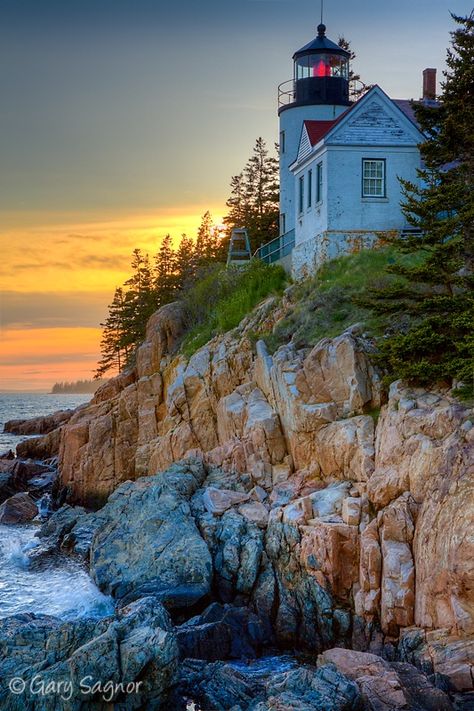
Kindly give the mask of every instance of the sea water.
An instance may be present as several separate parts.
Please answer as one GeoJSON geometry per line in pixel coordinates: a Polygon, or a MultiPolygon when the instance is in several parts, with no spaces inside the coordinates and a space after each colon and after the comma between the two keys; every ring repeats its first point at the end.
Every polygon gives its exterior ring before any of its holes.
{"type": "Polygon", "coordinates": [[[28,437],[2,432],[6,421],[17,419],[28,419],[51,414],[59,410],[74,409],[92,398],[92,394],[59,394],[37,393],[4,393],[0,392],[0,454],[9,450],[15,451],[16,445],[28,437]]]}
{"type": "MultiPolygon", "coordinates": [[[[39,563],[28,555],[41,543],[35,535],[38,530],[37,524],[0,526],[0,618],[23,613],[46,614],[69,620],[85,617],[102,617],[113,613],[113,601],[99,591],[80,561],[63,555],[56,555],[39,563]]],[[[16,445],[27,437],[3,433],[4,422],[13,419],[25,419],[50,414],[58,410],[72,409],[92,398],[89,394],[73,395],[69,394],[51,395],[44,393],[0,393],[0,453],[10,449],[15,450],[16,445]]]]}
{"type": "Polygon", "coordinates": [[[100,592],[80,562],[67,556],[57,555],[39,563],[29,557],[28,553],[39,544],[39,540],[35,535],[38,529],[36,525],[30,524],[19,526],[8,526],[0,525],[0,618],[23,613],[30,613],[50,615],[69,620],[85,617],[99,618],[111,614],[113,610],[112,600],[100,592]]]}

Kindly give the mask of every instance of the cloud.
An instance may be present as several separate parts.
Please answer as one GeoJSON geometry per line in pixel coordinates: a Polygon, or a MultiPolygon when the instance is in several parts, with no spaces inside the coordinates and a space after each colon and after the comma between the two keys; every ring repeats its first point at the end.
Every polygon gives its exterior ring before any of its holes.
{"type": "Polygon", "coordinates": [[[80,327],[97,327],[106,316],[107,306],[111,299],[111,294],[107,292],[64,292],[59,294],[52,292],[22,292],[6,291],[0,297],[0,323],[3,329],[22,329],[80,327]]]}
{"type": "Polygon", "coordinates": [[[85,268],[94,268],[123,269],[130,265],[130,257],[126,256],[116,255],[105,256],[97,255],[87,255],[77,260],[77,266],[85,268]]]}
{"type": "Polygon", "coordinates": [[[58,364],[73,363],[77,362],[79,360],[83,362],[89,362],[93,364],[97,362],[97,353],[81,353],[79,350],[77,353],[69,354],[59,354],[31,355],[27,356],[17,355],[14,359],[0,358],[0,366],[8,367],[11,366],[36,365],[56,363],[58,364]]]}

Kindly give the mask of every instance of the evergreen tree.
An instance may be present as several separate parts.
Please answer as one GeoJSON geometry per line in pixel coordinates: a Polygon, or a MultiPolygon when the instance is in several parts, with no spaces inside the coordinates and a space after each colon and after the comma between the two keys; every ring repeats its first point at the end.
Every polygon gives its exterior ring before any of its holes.
{"type": "Polygon", "coordinates": [[[231,194],[225,205],[230,209],[224,220],[224,225],[232,227],[245,227],[249,211],[248,203],[245,198],[246,194],[244,176],[242,172],[231,178],[231,194]]]}
{"type": "Polygon", "coordinates": [[[203,216],[198,230],[195,250],[196,252],[197,266],[202,267],[214,262],[218,261],[221,254],[221,245],[219,237],[219,232],[214,225],[211,214],[208,210],[203,216]]]}
{"type": "Polygon", "coordinates": [[[253,251],[262,244],[277,236],[279,232],[279,186],[278,179],[279,165],[277,159],[269,156],[269,152],[263,139],[258,138],[254,147],[253,154],[246,166],[244,172],[245,176],[246,200],[249,206],[248,229],[253,251]]]}
{"type": "Polygon", "coordinates": [[[196,274],[196,255],[194,243],[192,239],[183,234],[177,251],[176,252],[176,288],[181,291],[189,286],[194,281],[196,274]]]}
{"type": "Polygon", "coordinates": [[[176,256],[173,249],[171,236],[168,233],[162,241],[160,248],[155,258],[154,286],[156,298],[156,306],[161,306],[173,301],[175,297],[177,285],[176,266],[176,256]]]}
{"type": "Polygon", "coordinates": [[[95,379],[100,379],[107,372],[111,370],[121,371],[128,358],[129,352],[129,348],[126,344],[125,333],[124,308],[124,293],[122,288],[116,288],[112,302],[108,308],[108,315],[104,323],[100,324],[103,330],[100,345],[101,357],[95,373],[95,379]]]}
{"type": "Polygon", "coordinates": [[[403,210],[409,222],[421,230],[421,235],[398,236],[393,241],[401,253],[410,256],[391,266],[390,271],[403,279],[370,291],[364,302],[378,312],[392,314],[400,321],[402,316],[409,315],[408,326],[381,341],[381,362],[388,366],[391,375],[422,383],[457,380],[472,386],[474,375],[474,57],[474,17],[452,17],[459,27],[452,34],[452,48],[448,50],[447,65],[439,105],[421,104],[415,106],[417,117],[427,140],[420,148],[425,167],[418,171],[419,182],[402,181],[404,196],[403,210]]]}
{"type": "Polygon", "coordinates": [[[229,236],[233,228],[245,227],[248,231],[253,252],[262,244],[278,236],[279,232],[279,165],[278,160],[270,155],[264,140],[260,137],[255,144],[252,155],[241,174],[231,177],[231,194],[226,204],[230,209],[224,220],[229,236]]]}
{"type": "Polygon", "coordinates": [[[351,46],[351,42],[341,35],[338,40],[338,45],[350,54],[349,85],[350,99],[354,101],[358,100],[365,93],[374,85],[365,85],[361,80],[361,76],[353,71],[353,62],[357,56],[351,46]]]}
{"type": "Polygon", "coordinates": [[[125,331],[123,341],[129,350],[129,357],[144,338],[147,321],[156,308],[156,298],[153,286],[153,277],[148,255],[143,255],[140,249],[134,249],[131,266],[133,271],[132,275],[125,283],[126,290],[125,295],[123,309],[125,331]]]}

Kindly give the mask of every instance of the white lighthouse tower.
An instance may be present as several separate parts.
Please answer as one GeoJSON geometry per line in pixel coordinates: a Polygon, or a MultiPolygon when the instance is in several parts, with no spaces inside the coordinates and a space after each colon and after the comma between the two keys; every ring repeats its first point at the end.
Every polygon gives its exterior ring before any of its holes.
{"type": "Polygon", "coordinates": [[[350,54],[326,37],[326,27],[322,23],[317,27],[318,36],[293,55],[294,67],[293,79],[284,83],[279,86],[278,109],[280,129],[280,257],[290,252],[294,242],[295,218],[295,177],[288,167],[296,161],[304,121],[333,121],[350,106],[349,95],[349,64],[350,54]]]}

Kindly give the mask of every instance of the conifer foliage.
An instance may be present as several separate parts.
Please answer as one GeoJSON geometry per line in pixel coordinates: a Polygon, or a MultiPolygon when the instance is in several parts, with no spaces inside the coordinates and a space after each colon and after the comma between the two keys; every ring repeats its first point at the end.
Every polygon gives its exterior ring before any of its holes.
{"type": "Polygon", "coordinates": [[[392,334],[380,341],[381,361],[388,368],[391,375],[420,383],[459,381],[469,391],[472,387],[474,375],[474,76],[474,17],[452,17],[458,26],[452,33],[452,46],[448,51],[446,72],[438,105],[420,103],[415,107],[418,120],[427,139],[420,148],[425,167],[419,171],[419,183],[402,181],[404,196],[403,210],[410,224],[420,229],[421,235],[397,236],[393,242],[401,253],[413,258],[399,261],[390,267],[390,272],[399,277],[387,285],[370,290],[362,300],[378,313],[390,314],[392,319],[392,334]]]}
{"type": "MultiPolygon", "coordinates": [[[[152,260],[138,249],[134,250],[131,264],[132,274],[122,287],[116,289],[106,320],[102,324],[101,357],[94,377],[99,378],[110,371],[120,371],[133,362],[136,349],[144,338],[147,321],[156,309],[181,297],[199,281],[203,282],[205,288],[214,278],[221,279],[222,265],[227,259],[228,242],[223,233],[222,227],[216,226],[208,210],[202,217],[195,240],[183,234],[177,250],[170,235],[163,238],[158,251],[152,260]]],[[[242,173],[231,179],[231,195],[227,203],[230,210],[225,220],[228,238],[233,227],[246,227],[249,231],[253,249],[277,236],[279,208],[278,160],[271,156],[263,139],[259,138],[256,142],[253,152],[242,173]]]]}
{"type": "Polygon", "coordinates": [[[266,143],[262,138],[257,138],[252,155],[247,162],[242,172],[231,179],[231,195],[226,203],[230,211],[224,219],[229,237],[233,228],[247,228],[253,252],[262,244],[278,236],[279,232],[279,163],[277,158],[271,155],[266,143]]]}

